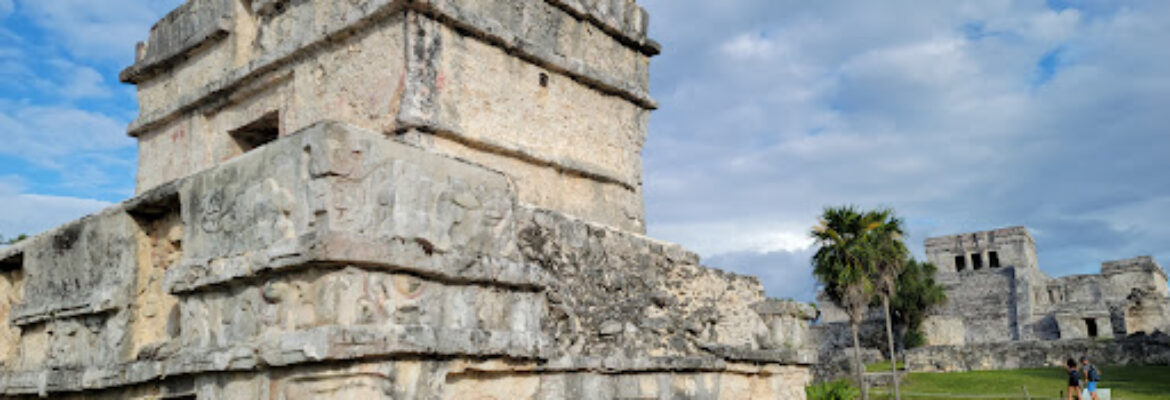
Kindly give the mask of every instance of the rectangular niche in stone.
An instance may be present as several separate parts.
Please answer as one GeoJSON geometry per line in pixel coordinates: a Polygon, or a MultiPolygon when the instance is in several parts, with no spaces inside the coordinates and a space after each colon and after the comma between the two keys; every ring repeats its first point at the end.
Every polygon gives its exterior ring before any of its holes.
{"type": "Polygon", "coordinates": [[[279,137],[280,129],[280,123],[279,114],[276,110],[265,114],[261,117],[235,130],[230,133],[237,146],[240,154],[248,152],[275,140],[279,137]]]}
{"type": "Polygon", "coordinates": [[[153,358],[168,341],[177,337],[179,332],[178,309],[178,299],[166,291],[163,284],[166,271],[181,260],[183,252],[183,225],[179,195],[171,191],[156,201],[141,205],[132,213],[141,230],[138,239],[137,268],[131,319],[132,344],[131,359],[153,358]]]}

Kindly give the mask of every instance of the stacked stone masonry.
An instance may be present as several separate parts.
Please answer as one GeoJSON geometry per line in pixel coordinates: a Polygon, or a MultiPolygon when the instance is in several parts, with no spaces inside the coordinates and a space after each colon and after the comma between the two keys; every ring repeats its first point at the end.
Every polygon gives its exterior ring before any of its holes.
{"type": "Polygon", "coordinates": [[[940,268],[936,278],[947,287],[949,302],[931,317],[928,343],[936,345],[955,345],[1012,341],[1047,341],[1051,340],[1124,337],[1135,333],[1170,332],[1170,301],[1167,297],[1167,275],[1152,257],[1147,256],[1103,263],[1100,274],[1052,278],[1039,269],[1034,241],[1023,226],[969,234],[931,238],[926,240],[927,258],[940,268]],[[998,265],[988,262],[998,259],[998,265]]]}
{"type": "MultiPolygon", "coordinates": [[[[935,277],[946,289],[948,302],[930,313],[923,326],[928,348],[910,351],[911,365],[924,370],[947,370],[1034,367],[1057,364],[1050,361],[1088,352],[1110,355],[1105,359],[1123,363],[1135,360],[1162,362],[1170,358],[1170,346],[1148,346],[1146,336],[1170,331],[1170,298],[1167,293],[1167,274],[1152,257],[1146,256],[1102,263],[1101,274],[1077,275],[1053,278],[1040,270],[1034,240],[1023,226],[996,230],[929,238],[925,242],[926,258],[939,268],[935,277]],[[1087,346],[1087,339],[1117,341],[1109,346],[1087,346]],[[1018,355],[1006,357],[1003,349],[1018,351],[1018,355]],[[1126,351],[1155,352],[1151,354],[1116,353],[1126,351]],[[1138,338],[1138,345],[1128,344],[1131,337],[1138,338]]],[[[846,345],[839,339],[847,329],[845,313],[822,301],[823,319],[830,327],[820,328],[822,357],[846,345]]],[[[862,329],[874,332],[881,326],[880,315],[874,313],[862,329]]],[[[870,347],[883,348],[880,343],[870,343],[870,347]]],[[[879,332],[872,337],[885,337],[879,332]]]]}
{"type": "Polygon", "coordinates": [[[503,2],[431,0],[291,1],[191,0],[154,26],[150,39],[139,48],[138,63],[122,72],[122,80],[139,85],[140,116],[129,129],[140,141],[139,193],[242,153],[229,131],[275,113],[274,131],[287,135],[322,120],[337,120],[410,140],[435,152],[460,157],[508,173],[523,201],[628,230],[644,231],[640,156],[649,113],[656,105],[648,96],[648,59],[658,48],[645,36],[646,12],[629,0],[556,1],[526,0],[503,2]]]}
{"type": "Polygon", "coordinates": [[[647,66],[659,47],[646,37],[646,13],[631,0],[411,1],[190,0],[158,23],[121,79],[139,86],[140,116],[129,132],[140,141],[139,191],[131,200],[0,250],[0,395],[112,399],[614,399],[801,399],[816,355],[809,338],[810,306],[765,298],[758,280],[704,268],[692,252],[643,236],[640,154],[649,110],[647,66]]]}

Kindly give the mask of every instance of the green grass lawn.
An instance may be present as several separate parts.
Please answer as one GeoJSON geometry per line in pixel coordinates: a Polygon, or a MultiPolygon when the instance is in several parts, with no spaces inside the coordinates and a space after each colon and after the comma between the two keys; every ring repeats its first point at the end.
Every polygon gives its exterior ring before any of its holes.
{"type": "MultiPolygon", "coordinates": [[[[903,399],[956,398],[966,395],[982,399],[1023,399],[1025,386],[1032,399],[1057,399],[1066,384],[1066,372],[1059,368],[981,371],[955,373],[912,373],[901,386],[903,399]]],[[[1112,389],[1113,400],[1141,400],[1170,399],[1170,366],[1103,366],[1100,387],[1112,389]]],[[[874,399],[888,399],[888,388],[874,389],[874,399]]]]}

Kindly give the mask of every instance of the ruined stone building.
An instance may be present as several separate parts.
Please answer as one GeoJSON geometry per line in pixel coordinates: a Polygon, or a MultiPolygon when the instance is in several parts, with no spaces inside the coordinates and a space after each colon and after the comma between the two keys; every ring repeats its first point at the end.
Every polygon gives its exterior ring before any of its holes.
{"type": "Polygon", "coordinates": [[[1050,277],[1039,268],[1034,240],[1023,226],[1004,229],[925,239],[926,258],[938,267],[937,280],[946,287],[949,301],[929,318],[924,330],[930,345],[950,345],[1013,341],[1106,338],[1131,335],[1139,332],[1170,331],[1170,300],[1167,296],[1167,274],[1150,256],[1102,263],[1101,274],[1050,277]]]}
{"type": "Polygon", "coordinates": [[[758,280],[701,267],[694,253],[644,236],[641,153],[653,100],[648,96],[648,61],[660,48],[646,36],[647,15],[633,0],[190,0],[157,23],[120,79],[137,85],[140,111],[128,132],[140,142],[137,197],[0,251],[0,394],[13,397],[167,399],[800,399],[816,354],[805,346],[811,307],[766,299],[758,280]]]}
{"type": "MultiPolygon", "coordinates": [[[[1040,269],[1034,239],[1023,226],[925,239],[926,258],[937,267],[936,280],[945,287],[948,301],[930,313],[922,328],[927,346],[909,351],[906,356],[910,370],[937,371],[1056,366],[1069,357],[1089,354],[1101,362],[1113,364],[1142,363],[1170,364],[1170,338],[1163,335],[1147,338],[1150,334],[1170,332],[1170,299],[1167,294],[1167,274],[1150,256],[1102,263],[1101,274],[1076,275],[1053,278],[1040,269]]],[[[849,345],[847,317],[844,311],[821,299],[822,323],[817,329],[823,359],[849,345]]],[[[884,342],[884,320],[880,310],[871,310],[870,316],[860,329],[871,358],[879,359],[887,346],[884,342]]],[[[834,376],[841,374],[847,360],[839,358],[820,367],[821,375],[834,376]]]]}

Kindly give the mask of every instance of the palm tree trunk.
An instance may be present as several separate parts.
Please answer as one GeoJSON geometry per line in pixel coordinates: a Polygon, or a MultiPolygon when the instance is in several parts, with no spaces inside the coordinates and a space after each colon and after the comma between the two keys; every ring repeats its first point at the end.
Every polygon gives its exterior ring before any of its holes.
{"type": "Polygon", "coordinates": [[[861,391],[862,400],[868,400],[868,392],[864,378],[865,369],[861,359],[859,339],[859,323],[855,322],[851,322],[854,356],[854,361],[859,387],[861,391]]]}
{"type": "Polygon", "coordinates": [[[892,328],[890,308],[888,295],[883,295],[882,298],[885,311],[885,316],[886,330],[890,354],[893,385],[895,397],[895,400],[900,400],[900,392],[897,365],[898,357],[895,351],[892,333],[892,328]]]}

